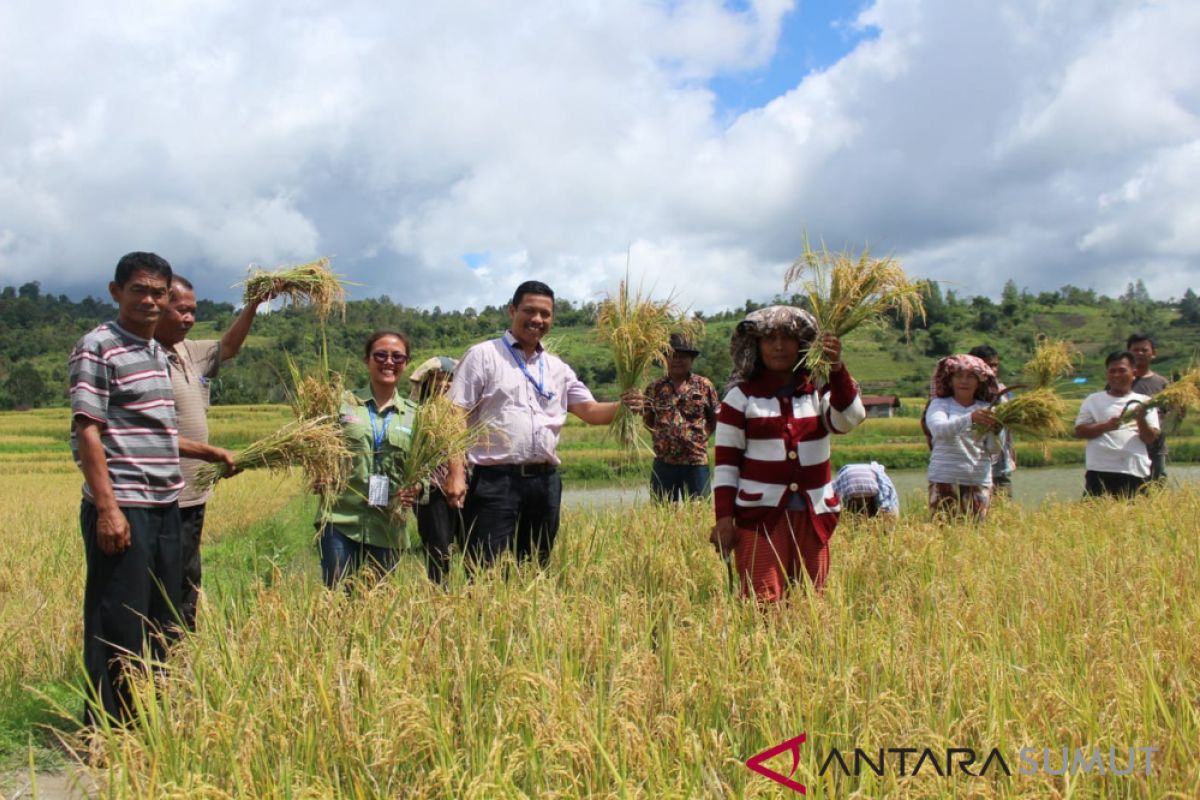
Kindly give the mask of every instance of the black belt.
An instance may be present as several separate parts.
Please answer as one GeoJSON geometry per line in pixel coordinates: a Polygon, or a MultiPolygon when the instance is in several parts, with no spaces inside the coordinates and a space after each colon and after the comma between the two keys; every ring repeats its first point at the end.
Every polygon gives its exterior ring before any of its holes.
{"type": "Polygon", "coordinates": [[[557,465],[549,463],[525,463],[523,464],[510,464],[476,465],[473,470],[480,471],[490,471],[522,477],[544,476],[556,473],[557,465]]]}

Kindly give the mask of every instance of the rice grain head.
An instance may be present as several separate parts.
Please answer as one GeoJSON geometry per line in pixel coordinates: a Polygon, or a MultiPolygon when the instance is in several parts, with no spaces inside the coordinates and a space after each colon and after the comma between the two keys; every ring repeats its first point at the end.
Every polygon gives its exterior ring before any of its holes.
{"type": "MultiPolygon", "coordinates": [[[[395,478],[399,487],[407,488],[428,482],[438,467],[451,461],[464,459],[469,449],[484,438],[490,428],[485,424],[468,425],[464,415],[446,395],[433,395],[418,406],[413,418],[409,450],[404,458],[401,473],[395,478]]],[[[394,520],[402,520],[408,511],[405,507],[393,503],[388,506],[390,515],[394,520]]]]}
{"type": "MultiPolygon", "coordinates": [[[[627,275],[620,283],[616,295],[609,295],[601,303],[597,313],[596,332],[598,339],[610,347],[615,365],[618,388],[622,391],[642,385],[652,364],[666,368],[671,356],[670,336],[674,331],[695,338],[702,332],[702,322],[686,313],[671,296],[663,300],[654,300],[643,294],[640,288],[637,292],[630,292],[629,280],[627,275]]],[[[622,404],[609,428],[617,443],[627,451],[645,446],[641,439],[639,420],[622,404]]]]}
{"type": "Polygon", "coordinates": [[[268,271],[261,268],[254,268],[252,273],[244,282],[244,303],[257,305],[271,297],[282,297],[295,306],[307,301],[313,308],[323,323],[335,309],[339,310],[344,321],[347,296],[341,276],[332,272],[329,267],[330,260],[327,256],[304,264],[268,271]]]}
{"type": "MultiPolygon", "coordinates": [[[[907,336],[914,316],[925,317],[920,283],[911,281],[897,260],[890,258],[874,259],[866,246],[858,257],[846,251],[833,253],[822,243],[820,250],[812,250],[805,235],[802,255],[795,260],[785,275],[784,285],[785,291],[797,283],[808,302],[809,309],[816,321],[819,335],[827,333],[842,337],[864,324],[885,325],[887,313],[899,314],[907,336]]],[[[819,382],[827,381],[829,366],[819,345],[808,348],[803,364],[819,382]]]]}
{"type": "Polygon", "coordinates": [[[1024,378],[1029,385],[1040,388],[1046,388],[1058,381],[1067,378],[1074,372],[1076,363],[1081,360],[1083,354],[1072,344],[1066,341],[1050,339],[1042,333],[1037,340],[1032,358],[1027,362],[1022,371],[1024,378]]]}

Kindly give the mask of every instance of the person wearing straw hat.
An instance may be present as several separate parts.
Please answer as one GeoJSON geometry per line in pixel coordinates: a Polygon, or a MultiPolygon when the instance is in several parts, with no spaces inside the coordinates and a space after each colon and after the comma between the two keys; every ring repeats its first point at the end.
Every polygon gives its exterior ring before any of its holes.
{"type": "Polygon", "coordinates": [[[708,441],[715,429],[719,400],[715,387],[707,378],[692,373],[692,366],[699,352],[683,334],[673,333],[670,337],[672,353],[665,376],[650,383],[644,391],[643,423],[652,433],[654,457],[651,476],[651,495],[658,500],[679,500],[694,497],[707,497],[709,489],[708,441]]]}
{"type": "MultiPolygon", "coordinates": [[[[450,467],[448,463],[437,467],[416,505],[417,530],[425,550],[428,579],[436,584],[445,585],[449,574],[451,546],[457,542],[461,544],[461,515],[458,510],[450,507],[444,493],[450,467]]],[[[411,399],[418,404],[448,391],[458,360],[445,356],[434,356],[423,362],[409,377],[412,387],[411,399]]]]}
{"type": "Polygon", "coordinates": [[[503,336],[470,347],[455,370],[450,393],[451,400],[466,416],[469,426],[485,425],[489,432],[468,452],[467,459],[472,467],[469,488],[463,462],[452,463],[445,493],[451,507],[464,507],[467,565],[488,567],[499,555],[512,551],[519,563],[535,558],[541,568],[547,566],[559,526],[562,482],[558,472],[557,443],[568,412],[591,425],[610,425],[621,403],[639,415],[643,405],[642,393],[635,388],[624,391],[619,402],[598,402],[566,362],[546,351],[541,342],[551,328],[554,314],[554,292],[540,281],[526,281],[518,286],[508,307],[511,324],[503,336]]]}
{"type": "MultiPolygon", "coordinates": [[[[209,434],[207,418],[211,384],[222,364],[238,354],[257,316],[257,303],[246,303],[219,340],[191,340],[187,338],[196,321],[197,304],[193,284],[181,275],[173,273],[167,309],[155,327],[155,338],[166,350],[180,435],[207,444],[209,434]]],[[[196,476],[202,462],[184,457],[179,464],[186,484],[179,497],[183,559],[183,583],[180,616],[189,629],[195,629],[196,611],[202,577],[201,544],[207,502],[213,492],[211,487],[201,489],[197,487],[196,476]]],[[[261,298],[265,302],[273,298],[273,291],[261,298]]]]}
{"type": "Polygon", "coordinates": [[[980,358],[967,354],[946,356],[937,363],[931,382],[929,403],[923,418],[932,443],[928,473],[930,511],[935,515],[947,513],[964,515],[982,521],[986,516],[990,503],[992,480],[992,454],[1000,449],[998,435],[1000,427],[990,409],[998,389],[994,371],[980,358]],[[981,428],[987,432],[982,435],[976,432],[981,428]]]}
{"type": "Polygon", "coordinates": [[[814,318],[800,307],[773,306],[753,311],[735,327],[730,346],[734,369],[718,414],[713,492],[716,521],[709,538],[723,555],[733,552],[744,596],[752,594],[762,603],[781,601],[792,584],[807,574],[817,592],[824,587],[829,568],[829,542],[838,522],[840,504],[831,481],[830,436],[850,432],[867,417],[857,386],[841,360],[841,341],[833,334],[818,335],[814,318]],[[831,368],[827,385],[815,387],[803,360],[810,347],[820,347],[831,368]]]}

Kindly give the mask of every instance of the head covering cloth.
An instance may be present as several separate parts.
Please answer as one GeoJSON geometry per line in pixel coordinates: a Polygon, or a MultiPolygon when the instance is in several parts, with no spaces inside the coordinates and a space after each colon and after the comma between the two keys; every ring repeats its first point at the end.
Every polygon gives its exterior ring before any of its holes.
{"type": "Polygon", "coordinates": [[[994,371],[981,358],[967,354],[957,354],[942,358],[937,362],[930,384],[930,398],[953,396],[952,376],[959,371],[971,372],[979,378],[980,386],[976,393],[976,399],[990,401],[998,394],[999,389],[994,371]]]}
{"type": "Polygon", "coordinates": [[[776,305],[756,310],[748,314],[736,327],[732,335],[730,349],[733,365],[728,384],[732,386],[745,381],[753,377],[759,362],[759,340],[777,331],[795,338],[799,341],[802,354],[812,344],[818,333],[815,319],[806,311],[794,306],[776,305]]]}

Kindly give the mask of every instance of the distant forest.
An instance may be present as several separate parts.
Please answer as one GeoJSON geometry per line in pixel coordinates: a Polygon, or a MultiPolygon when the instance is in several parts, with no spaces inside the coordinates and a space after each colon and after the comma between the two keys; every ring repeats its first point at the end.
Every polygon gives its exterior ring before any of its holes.
{"type": "MultiPolygon", "coordinates": [[[[915,324],[914,335],[906,338],[895,320],[890,329],[863,335],[861,345],[884,357],[882,367],[854,371],[867,388],[872,379],[895,393],[920,394],[932,360],[985,339],[995,345],[1006,358],[1018,359],[1029,352],[1038,333],[1071,339],[1092,357],[1119,344],[1130,331],[1143,331],[1172,344],[1170,365],[1178,369],[1186,365],[1200,344],[1200,297],[1189,288],[1181,299],[1154,300],[1139,279],[1117,299],[1069,285],[1055,291],[1029,293],[1008,282],[998,302],[984,296],[962,297],[930,281],[923,284],[927,316],[915,324]],[[896,374],[883,380],[886,367],[896,374]]],[[[215,404],[282,402],[286,397],[287,354],[305,366],[318,363],[324,335],[332,368],[344,371],[351,386],[363,380],[360,345],[371,331],[383,328],[404,330],[411,338],[416,360],[435,354],[460,355],[468,345],[503,332],[509,320],[504,307],[453,310],[409,308],[382,297],[349,302],[344,321],[334,318],[323,333],[314,315],[304,309],[288,308],[259,316],[244,351],[225,367],[213,394],[215,404]]],[[[63,295],[44,294],[37,281],[0,290],[0,409],[66,405],[66,361],[75,341],[85,332],[116,314],[111,302],[88,297],[76,302],[63,295]]],[[[589,335],[597,304],[559,299],[550,340],[589,385],[598,390],[610,389],[615,376],[609,354],[589,335]]],[[[711,314],[694,312],[705,321],[704,358],[697,361],[697,370],[722,385],[729,369],[728,344],[731,327],[747,312],[767,304],[747,300],[742,306],[711,314]]],[[[228,303],[199,300],[196,338],[216,338],[230,323],[236,309],[228,303]]],[[[799,297],[776,297],[770,301],[800,303],[799,297]]],[[[860,344],[857,333],[850,344],[851,354],[860,344]]]]}

